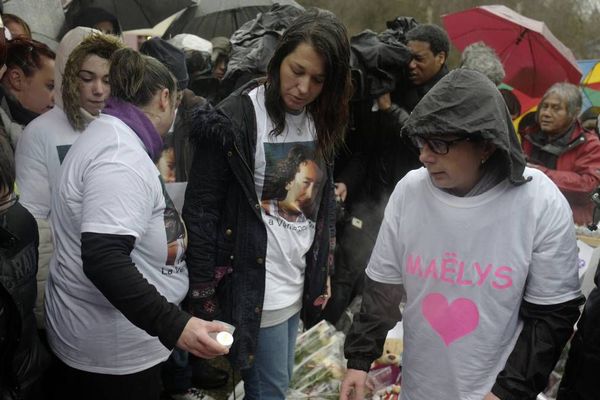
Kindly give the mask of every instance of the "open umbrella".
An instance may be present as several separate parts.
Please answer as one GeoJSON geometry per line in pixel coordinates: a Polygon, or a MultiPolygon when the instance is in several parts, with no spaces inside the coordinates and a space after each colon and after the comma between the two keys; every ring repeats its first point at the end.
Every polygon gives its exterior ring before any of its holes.
{"type": "Polygon", "coordinates": [[[583,73],[580,85],[581,90],[583,94],[583,105],[582,109],[585,110],[593,106],[600,106],[600,59],[593,59],[591,60],[579,60],[577,61],[583,73]]]}
{"type": "Polygon", "coordinates": [[[265,12],[269,10],[276,2],[282,5],[292,5],[303,10],[303,7],[293,0],[199,0],[198,4],[187,8],[168,28],[163,37],[167,39],[181,33],[186,33],[193,34],[206,39],[210,39],[217,36],[229,37],[242,25],[246,22],[255,18],[258,13],[265,12]]]}
{"type": "Polygon", "coordinates": [[[168,17],[189,6],[195,4],[195,0],[73,0],[69,5],[66,15],[67,23],[71,26],[76,16],[84,9],[90,7],[100,8],[116,16],[123,30],[128,30],[144,28],[151,28],[168,17]]]}
{"type": "Polygon", "coordinates": [[[561,81],[579,84],[581,73],[572,51],[556,38],[543,22],[527,18],[505,6],[494,5],[477,7],[443,16],[443,23],[453,44],[461,51],[471,43],[481,41],[495,50],[502,62],[506,73],[505,82],[510,85],[533,97],[540,97],[554,83],[561,81]]]}

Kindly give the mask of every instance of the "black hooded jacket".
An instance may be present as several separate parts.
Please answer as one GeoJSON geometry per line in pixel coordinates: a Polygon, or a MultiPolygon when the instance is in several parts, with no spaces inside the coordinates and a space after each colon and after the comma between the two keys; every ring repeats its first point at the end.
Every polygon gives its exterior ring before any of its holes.
{"type": "MultiPolygon", "coordinates": [[[[487,164],[500,169],[505,177],[514,185],[528,184],[523,176],[525,161],[507,110],[500,95],[490,96],[491,91],[497,90],[487,78],[478,72],[463,69],[452,72],[430,91],[414,110],[402,131],[407,136],[439,136],[445,134],[456,136],[479,136],[495,144],[497,150],[487,164]]],[[[521,301],[519,317],[523,322],[523,328],[503,370],[499,373],[491,391],[502,400],[534,399],[546,386],[548,378],[573,330],[573,326],[579,315],[579,307],[583,301],[582,297],[559,304],[539,305],[521,301]]],[[[386,334],[401,317],[398,307],[404,290],[401,285],[376,282],[366,277],[362,308],[346,338],[345,351],[349,369],[368,370],[370,363],[381,355],[386,334]]]]}

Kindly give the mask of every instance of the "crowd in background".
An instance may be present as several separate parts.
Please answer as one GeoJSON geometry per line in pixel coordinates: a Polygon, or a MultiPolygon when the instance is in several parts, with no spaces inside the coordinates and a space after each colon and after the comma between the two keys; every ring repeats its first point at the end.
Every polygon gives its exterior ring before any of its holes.
{"type": "MultiPolygon", "coordinates": [[[[232,74],[231,60],[237,50],[228,37],[209,38],[211,51],[192,50],[157,37],[142,42],[138,52],[123,45],[118,18],[101,9],[86,9],[54,50],[32,38],[28,23],[16,15],[2,13],[5,56],[0,88],[0,393],[2,399],[211,399],[205,390],[226,384],[230,374],[241,373],[247,399],[283,399],[291,378],[296,337],[301,319],[307,328],[324,318],[338,327],[351,301],[362,295],[362,305],[346,338],[347,373],[340,398],[362,398],[370,363],[381,354],[385,334],[403,316],[405,323],[404,398],[533,399],[545,386],[584,303],[578,279],[575,227],[593,223],[595,208],[590,196],[600,185],[600,144],[597,114],[583,108],[578,86],[558,81],[542,96],[537,111],[512,125],[522,111],[518,99],[506,88],[497,89],[504,77],[503,65],[491,48],[476,42],[463,51],[461,65],[452,72],[447,64],[451,43],[442,27],[399,19],[381,36],[349,37],[341,22],[326,10],[298,12],[270,50],[263,70],[232,74]],[[374,38],[394,61],[393,84],[373,78],[367,54],[374,38]],[[214,334],[228,329],[220,320],[236,326],[232,348],[213,340],[214,334]],[[217,369],[205,360],[227,354],[231,371],[217,369]],[[185,197],[176,195],[175,183],[186,183],[185,197]],[[446,315],[462,315],[458,329],[446,315]],[[426,383],[426,371],[436,376],[426,383]]],[[[592,371],[600,365],[594,290],[574,340],[559,400],[594,398],[592,371]]]]}

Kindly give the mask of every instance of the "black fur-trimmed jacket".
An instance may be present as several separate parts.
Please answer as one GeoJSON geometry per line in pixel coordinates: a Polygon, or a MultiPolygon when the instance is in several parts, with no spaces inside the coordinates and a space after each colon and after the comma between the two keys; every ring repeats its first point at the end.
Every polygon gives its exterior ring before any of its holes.
{"type": "MultiPolygon", "coordinates": [[[[254,161],[257,137],[254,107],[247,93],[258,85],[258,81],[253,81],[228,97],[214,109],[205,108],[197,111],[193,122],[192,141],[195,146],[195,155],[188,179],[183,214],[189,237],[186,258],[190,281],[189,303],[193,314],[204,319],[220,319],[235,326],[234,344],[230,352],[230,359],[234,367],[242,369],[251,366],[257,342],[265,290],[265,264],[267,245],[267,233],[261,214],[261,207],[255,190],[254,173],[254,161]]],[[[335,241],[335,207],[332,165],[328,162],[326,188],[323,194],[316,223],[316,231],[312,247],[306,255],[306,265],[302,317],[308,325],[315,322],[320,313],[320,298],[326,291],[326,280],[332,270],[335,241]]]]}

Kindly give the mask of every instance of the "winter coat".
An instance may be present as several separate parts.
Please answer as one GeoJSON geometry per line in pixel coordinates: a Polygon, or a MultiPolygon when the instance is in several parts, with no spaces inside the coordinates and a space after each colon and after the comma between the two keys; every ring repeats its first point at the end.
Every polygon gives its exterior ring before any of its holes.
{"type": "Polygon", "coordinates": [[[49,356],[39,339],[33,312],[36,296],[37,249],[38,239],[36,222],[29,212],[17,202],[9,208],[0,212],[0,354],[0,399],[19,399],[36,398],[33,392],[36,388],[43,373],[49,363],[49,356]]]}
{"type": "Polygon", "coordinates": [[[5,133],[13,149],[15,149],[25,126],[39,115],[24,108],[4,87],[0,86],[0,122],[4,128],[5,133]]]}
{"type": "Polygon", "coordinates": [[[581,317],[577,325],[577,330],[571,342],[571,346],[558,393],[557,400],[596,400],[600,391],[600,386],[597,379],[597,375],[600,370],[600,269],[597,269],[594,280],[596,285],[589,295],[581,317]]]}
{"type": "Polygon", "coordinates": [[[193,158],[193,147],[190,142],[191,124],[194,112],[200,107],[205,105],[206,101],[203,97],[195,95],[190,89],[184,89],[182,100],[178,109],[173,131],[174,139],[174,147],[176,167],[176,182],[187,182],[193,158]]]}
{"type": "MultiPolygon", "coordinates": [[[[189,241],[186,256],[190,280],[189,298],[193,314],[205,319],[220,319],[236,326],[235,340],[229,356],[234,367],[242,369],[251,365],[258,340],[265,286],[265,264],[267,245],[267,232],[261,214],[261,206],[255,190],[254,173],[254,161],[257,137],[254,107],[247,93],[258,85],[254,80],[224,100],[216,110],[199,110],[194,121],[193,139],[196,149],[185,197],[183,216],[189,235],[189,241]]],[[[335,213],[332,174],[332,166],[328,164],[327,181],[316,222],[316,231],[312,247],[306,255],[306,265],[302,315],[307,325],[315,322],[326,291],[326,281],[332,265],[335,242],[335,213]]]]}
{"type": "Polygon", "coordinates": [[[549,165],[542,164],[541,170],[548,175],[566,197],[573,211],[575,223],[584,226],[592,222],[593,204],[590,199],[591,194],[600,184],[600,140],[595,133],[586,130],[576,121],[568,142],[562,146],[554,146],[550,143],[544,143],[543,139],[545,134],[540,131],[523,136],[522,144],[524,152],[532,163],[538,164],[542,162],[536,159],[539,154],[553,155],[557,157],[555,169],[549,165]]]}

